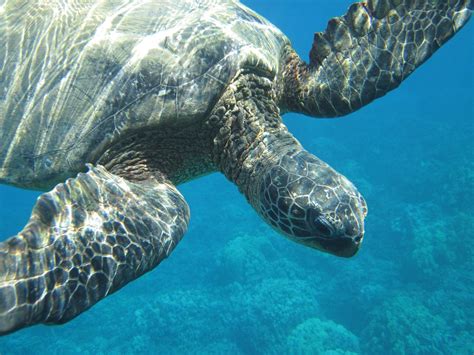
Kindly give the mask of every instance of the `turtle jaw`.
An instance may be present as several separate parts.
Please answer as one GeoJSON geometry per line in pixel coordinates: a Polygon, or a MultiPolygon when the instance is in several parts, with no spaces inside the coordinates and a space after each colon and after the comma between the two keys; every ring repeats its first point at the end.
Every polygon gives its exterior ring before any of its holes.
{"type": "Polygon", "coordinates": [[[352,238],[350,237],[343,237],[332,239],[318,236],[306,238],[299,238],[294,240],[309,247],[328,253],[341,257],[349,258],[357,254],[361,246],[363,239],[363,233],[360,235],[352,238]]]}
{"type": "Polygon", "coordinates": [[[358,227],[356,231],[351,232],[352,235],[347,235],[347,231],[341,230],[337,231],[332,227],[325,232],[320,232],[321,228],[316,229],[309,227],[308,230],[311,230],[314,234],[310,236],[305,236],[306,232],[302,235],[284,233],[289,239],[314,249],[341,257],[349,258],[357,254],[363,242],[364,235],[363,216],[362,219],[357,221],[356,224],[358,227]]]}

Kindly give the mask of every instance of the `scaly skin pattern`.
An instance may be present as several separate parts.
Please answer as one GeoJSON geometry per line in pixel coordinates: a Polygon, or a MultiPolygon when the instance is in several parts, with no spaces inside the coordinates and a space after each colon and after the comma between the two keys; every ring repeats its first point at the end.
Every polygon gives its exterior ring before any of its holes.
{"type": "Polygon", "coordinates": [[[50,192],[42,195],[37,201],[28,224],[19,234],[0,244],[0,334],[11,332],[18,328],[38,323],[62,323],[71,319],[132,280],[152,269],[171,253],[186,231],[189,219],[189,209],[183,197],[169,181],[152,179],[137,185],[109,173],[102,167],[90,167],[89,171],[58,185],[50,192]]]}
{"type": "Polygon", "coordinates": [[[285,110],[302,113],[317,117],[333,117],[345,115],[358,109],[395,88],[467,23],[470,17],[473,6],[472,0],[371,0],[352,5],[344,16],[335,18],[329,21],[326,31],[316,33],[310,55],[310,65],[303,62],[293,50],[289,49],[286,59],[285,86],[284,91],[289,94],[283,99],[285,110]]]}
{"type": "Polygon", "coordinates": [[[197,177],[218,170],[211,157],[212,143],[210,132],[200,124],[190,126],[178,131],[171,130],[162,128],[158,130],[139,131],[109,147],[96,163],[103,165],[110,172],[134,181],[145,180],[152,176],[163,174],[175,185],[188,181],[197,177]]]}

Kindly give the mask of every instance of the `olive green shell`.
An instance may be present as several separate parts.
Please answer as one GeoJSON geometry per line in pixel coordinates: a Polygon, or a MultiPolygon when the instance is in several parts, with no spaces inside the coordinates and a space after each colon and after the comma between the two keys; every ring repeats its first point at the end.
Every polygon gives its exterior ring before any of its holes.
{"type": "Polygon", "coordinates": [[[50,186],[52,182],[58,182],[84,169],[86,163],[95,161],[107,147],[134,131],[144,129],[158,129],[177,130],[205,118],[228,84],[241,71],[250,67],[273,77],[278,73],[283,50],[289,41],[278,29],[237,1],[229,0],[158,0],[138,1],[118,0],[96,1],[74,0],[50,0],[38,2],[27,0],[0,1],[0,181],[26,187],[50,186]]]}

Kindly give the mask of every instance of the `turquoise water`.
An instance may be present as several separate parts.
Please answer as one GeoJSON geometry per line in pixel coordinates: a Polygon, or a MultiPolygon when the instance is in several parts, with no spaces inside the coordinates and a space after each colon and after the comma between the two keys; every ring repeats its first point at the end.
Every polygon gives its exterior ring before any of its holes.
{"type": "MultiPolygon", "coordinates": [[[[474,353],[474,282],[473,277],[474,239],[474,27],[471,23],[395,91],[350,116],[335,120],[317,120],[294,114],[285,115],[285,122],[305,147],[343,173],[359,187],[369,205],[364,246],[353,259],[338,259],[287,241],[262,222],[233,185],[218,173],[180,186],[191,208],[192,219],[189,231],[173,255],[155,270],[132,283],[67,324],[53,327],[35,326],[0,339],[0,354],[45,353],[173,353],[254,354],[267,353],[348,354],[468,354],[474,353]]],[[[287,34],[302,57],[307,58],[314,31],[323,30],[329,18],[344,13],[350,1],[249,1],[244,2],[266,17],[287,34]]],[[[5,239],[19,231],[28,218],[37,193],[0,186],[0,238],[5,239]]]]}

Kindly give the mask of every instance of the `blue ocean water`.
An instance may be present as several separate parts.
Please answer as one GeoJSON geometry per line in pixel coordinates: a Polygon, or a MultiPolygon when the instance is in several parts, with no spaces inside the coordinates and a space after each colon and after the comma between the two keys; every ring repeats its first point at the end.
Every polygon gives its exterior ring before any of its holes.
{"type": "MultiPolygon", "coordinates": [[[[289,242],[264,224],[233,185],[217,173],[180,186],[191,208],[192,218],[189,232],[170,258],[153,271],[130,284],[69,323],[59,326],[35,326],[0,338],[0,354],[131,353],[147,352],[169,354],[207,353],[216,354],[472,354],[474,350],[473,261],[474,255],[474,76],[474,26],[472,22],[403,83],[400,88],[350,116],[332,120],[318,120],[294,114],[285,115],[285,123],[306,148],[347,176],[365,196],[369,207],[364,245],[353,259],[340,259],[289,242]]],[[[266,1],[246,0],[245,4],[262,14],[287,34],[302,57],[307,59],[314,31],[324,30],[328,19],[344,13],[351,1],[266,1]]],[[[27,220],[38,193],[0,186],[0,240],[18,232],[27,220]]]]}

